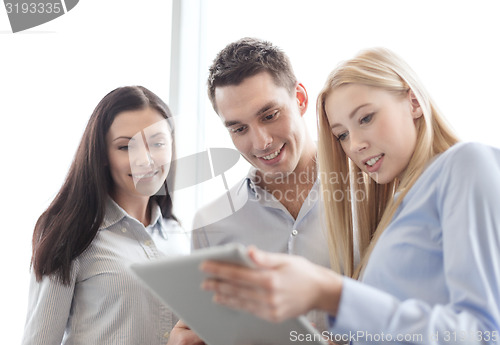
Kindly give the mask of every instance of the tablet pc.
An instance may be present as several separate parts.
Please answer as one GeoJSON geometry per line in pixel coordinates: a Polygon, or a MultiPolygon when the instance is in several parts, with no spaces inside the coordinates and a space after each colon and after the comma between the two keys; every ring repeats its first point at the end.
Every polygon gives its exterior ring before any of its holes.
{"type": "Polygon", "coordinates": [[[271,323],[245,312],[236,310],[212,302],[213,292],[201,290],[201,285],[206,275],[198,269],[200,265],[205,260],[223,261],[251,267],[252,263],[244,246],[235,243],[193,251],[191,255],[167,258],[145,263],[131,264],[131,270],[181,319],[209,345],[281,345],[296,344],[300,338],[299,344],[328,345],[304,316],[279,323],[271,323]]]}

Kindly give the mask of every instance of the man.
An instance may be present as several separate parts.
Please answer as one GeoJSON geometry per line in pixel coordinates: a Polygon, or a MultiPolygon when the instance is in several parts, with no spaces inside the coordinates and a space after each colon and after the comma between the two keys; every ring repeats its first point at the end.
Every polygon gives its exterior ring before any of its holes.
{"type": "MultiPolygon", "coordinates": [[[[303,118],[308,106],[308,97],[305,87],[297,81],[288,57],[277,47],[268,42],[251,38],[245,38],[228,45],[217,55],[209,71],[208,92],[213,107],[228,130],[235,146],[244,158],[253,166],[246,177],[229,191],[229,196],[223,195],[196,213],[193,225],[192,244],[195,249],[233,242],[256,246],[262,250],[300,255],[318,264],[330,267],[326,235],[322,228],[322,217],[319,182],[316,173],[316,146],[307,131],[303,118]]],[[[172,331],[171,338],[172,344],[179,340],[194,344],[201,340],[183,323],[179,322],[172,331]]],[[[312,312],[308,317],[320,331],[327,330],[325,314],[312,312]]]]}
{"type": "Polygon", "coordinates": [[[193,247],[198,248],[233,242],[255,245],[263,250],[301,255],[316,263],[329,267],[329,260],[325,234],[321,226],[322,221],[319,184],[316,174],[316,146],[308,132],[303,118],[308,106],[308,95],[303,85],[297,81],[288,57],[277,47],[268,42],[250,38],[245,38],[228,45],[218,54],[209,70],[208,93],[214,109],[226,127],[236,148],[253,167],[245,178],[230,190],[230,201],[236,209],[232,214],[211,224],[211,216],[221,208],[227,207],[227,196],[222,196],[197,212],[194,222],[193,247]]]}
{"type": "MultiPolygon", "coordinates": [[[[251,38],[244,38],[226,46],[217,56],[209,70],[208,85],[208,94],[214,109],[227,129],[236,148],[247,161],[253,166],[247,176],[230,190],[229,196],[232,212],[227,212],[222,218],[214,222],[214,214],[220,214],[221,209],[227,209],[228,196],[224,195],[197,212],[193,224],[194,229],[192,240],[194,249],[234,242],[255,246],[266,251],[280,252],[304,256],[312,262],[330,267],[326,235],[322,228],[322,217],[319,182],[316,172],[316,145],[309,135],[303,118],[308,106],[308,97],[305,87],[297,81],[288,57],[277,47],[268,42],[251,38]]],[[[313,315],[312,319],[321,330],[325,326],[323,319],[313,315]]]]}

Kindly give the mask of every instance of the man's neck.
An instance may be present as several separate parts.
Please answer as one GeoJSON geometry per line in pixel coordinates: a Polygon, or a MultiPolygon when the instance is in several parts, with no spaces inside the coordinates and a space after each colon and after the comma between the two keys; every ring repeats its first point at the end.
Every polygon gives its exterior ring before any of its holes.
{"type": "Polygon", "coordinates": [[[257,172],[260,178],[259,186],[272,194],[290,213],[294,219],[296,219],[302,206],[315,182],[317,177],[317,169],[315,156],[309,158],[303,167],[299,167],[294,171],[288,174],[272,175],[274,176],[264,175],[259,171],[257,172]]]}

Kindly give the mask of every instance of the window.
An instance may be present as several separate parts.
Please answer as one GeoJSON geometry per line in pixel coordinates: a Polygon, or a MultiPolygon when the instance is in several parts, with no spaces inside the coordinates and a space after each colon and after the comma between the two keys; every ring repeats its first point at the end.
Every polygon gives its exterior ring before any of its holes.
{"type": "MultiPolygon", "coordinates": [[[[250,2],[227,0],[174,0],[180,9],[179,52],[183,56],[179,60],[179,115],[185,126],[180,125],[179,151],[188,154],[203,151],[210,147],[234,147],[206,95],[206,80],[209,66],[216,55],[225,45],[242,37],[251,36],[268,40],[279,46],[289,55],[298,78],[305,86],[309,95],[309,108],[305,116],[308,128],[313,137],[317,138],[315,108],[316,98],[329,73],[340,61],[351,57],[361,49],[376,46],[385,46],[400,55],[411,65],[460,137],[468,141],[479,141],[500,147],[500,142],[495,124],[500,124],[500,115],[494,102],[498,88],[495,83],[500,76],[499,58],[500,54],[495,35],[500,25],[494,16],[494,1],[482,1],[475,7],[462,3],[447,1],[437,2],[430,0],[419,1],[418,5],[396,0],[373,1],[369,0],[351,1],[318,0],[306,2],[298,0],[255,0],[250,2]]],[[[225,191],[222,179],[219,177],[176,193],[176,200],[194,201],[196,207],[177,211],[188,226],[194,211],[225,191]]],[[[250,166],[241,158],[237,165],[225,174],[229,185],[233,185],[245,175],[250,166]]],[[[176,206],[186,205],[183,201],[176,206]]]]}
{"type": "Polygon", "coordinates": [[[0,43],[2,54],[0,65],[0,113],[2,134],[0,138],[2,157],[0,176],[2,183],[1,209],[3,245],[0,254],[3,284],[0,304],[10,308],[0,314],[0,324],[9,326],[3,334],[3,343],[14,344],[20,342],[26,317],[31,249],[31,239],[35,222],[52,200],[63,182],[91,113],[102,97],[116,87],[127,85],[145,85],[168,102],[170,65],[171,1],[160,0],[156,1],[107,0],[103,1],[82,1],[67,14],[43,25],[15,34],[11,32],[4,6],[0,6],[0,43]]]}

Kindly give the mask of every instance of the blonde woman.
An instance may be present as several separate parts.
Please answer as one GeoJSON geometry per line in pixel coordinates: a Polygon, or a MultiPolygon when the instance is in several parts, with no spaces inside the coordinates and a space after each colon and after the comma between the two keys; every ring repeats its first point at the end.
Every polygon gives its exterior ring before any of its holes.
{"type": "Polygon", "coordinates": [[[460,143],[446,124],[430,97],[405,62],[387,49],[371,49],[342,64],[332,72],[318,98],[320,171],[332,253],[338,256],[332,262],[342,262],[335,268],[353,278],[345,277],[300,258],[266,253],[250,247],[249,254],[261,270],[251,270],[207,261],[201,268],[216,278],[205,281],[203,288],[215,291],[215,301],[232,307],[246,310],[268,320],[277,321],[300,315],[312,309],[326,310],[330,315],[331,340],[358,343],[481,344],[500,344],[500,150],[476,143],[460,143]],[[356,241],[360,248],[361,262],[356,269],[353,248],[356,241]],[[352,228],[359,229],[355,239],[352,228]]]}

